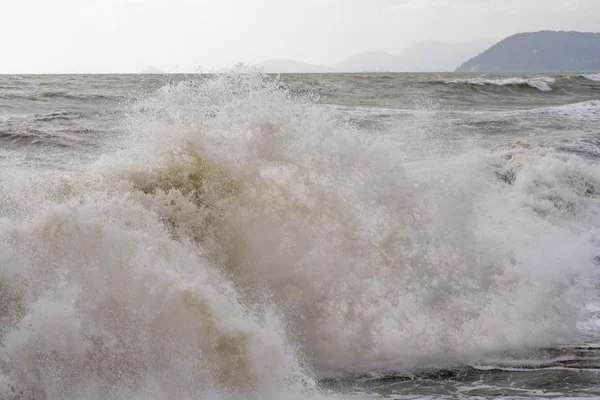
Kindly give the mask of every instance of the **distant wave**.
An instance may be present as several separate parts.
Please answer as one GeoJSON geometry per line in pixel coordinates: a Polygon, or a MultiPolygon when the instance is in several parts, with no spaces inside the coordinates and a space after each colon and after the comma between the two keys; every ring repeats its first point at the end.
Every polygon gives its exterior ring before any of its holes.
{"type": "Polygon", "coordinates": [[[520,120],[527,118],[534,120],[540,119],[548,123],[552,122],[557,123],[563,123],[563,121],[570,124],[575,124],[583,122],[600,122],[600,100],[592,100],[588,101],[567,104],[563,105],[521,110],[514,110],[496,114],[497,116],[510,117],[514,117],[520,120]]]}
{"type": "Polygon", "coordinates": [[[31,130],[27,132],[20,132],[8,130],[0,130],[0,143],[4,147],[42,146],[45,147],[58,147],[65,148],[70,147],[62,137],[34,130],[31,130]]]}
{"type": "Polygon", "coordinates": [[[582,75],[580,76],[588,80],[596,81],[600,81],[600,73],[597,73],[593,74],[582,75]]]}
{"type": "Polygon", "coordinates": [[[529,87],[537,89],[544,92],[552,91],[551,84],[556,83],[556,79],[549,77],[527,78],[516,78],[488,79],[481,78],[459,79],[455,79],[443,82],[449,84],[457,84],[480,85],[510,86],[529,87]]]}
{"type": "Polygon", "coordinates": [[[59,111],[53,112],[47,114],[37,115],[32,116],[36,121],[41,122],[47,122],[57,120],[71,120],[80,118],[83,114],[79,113],[65,111],[59,111]]]}
{"type": "Polygon", "coordinates": [[[115,101],[126,100],[126,97],[122,96],[115,96],[96,94],[87,94],[73,93],[62,91],[47,91],[33,94],[15,93],[6,93],[0,94],[0,99],[34,101],[49,101],[55,99],[61,99],[73,101],[115,101]]]}
{"type": "Polygon", "coordinates": [[[600,100],[593,100],[582,102],[538,109],[534,111],[553,114],[567,118],[571,118],[593,120],[600,120],[600,100]]]}

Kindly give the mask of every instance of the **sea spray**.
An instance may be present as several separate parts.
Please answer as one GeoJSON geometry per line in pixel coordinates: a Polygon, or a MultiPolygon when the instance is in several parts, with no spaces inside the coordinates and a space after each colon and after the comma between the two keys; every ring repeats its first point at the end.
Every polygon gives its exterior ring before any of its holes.
{"type": "MultiPolygon", "coordinates": [[[[278,81],[248,70],[236,73],[171,84],[133,106],[121,124],[127,135],[106,145],[102,158],[78,172],[40,174],[18,166],[0,179],[0,283],[2,342],[0,357],[5,394],[50,398],[191,398],[204,397],[275,398],[319,395],[317,380],[330,373],[357,374],[379,371],[393,372],[468,363],[490,353],[552,345],[576,340],[581,301],[587,298],[599,245],[594,228],[598,216],[595,208],[581,213],[539,213],[532,201],[545,201],[524,178],[538,169],[539,151],[524,148],[517,154],[471,148],[423,164],[405,163],[390,131],[378,136],[338,119],[311,96],[288,92],[278,81]]],[[[547,180],[594,208],[597,195],[570,185],[579,179],[595,182],[595,172],[579,168],[579,156],[571,155],[570,178],[547,180]]],[[[556,167],[538,173],[565,177],[556,167]]],[[[422,154],[432,142],[423,142],[422,154]]]]}

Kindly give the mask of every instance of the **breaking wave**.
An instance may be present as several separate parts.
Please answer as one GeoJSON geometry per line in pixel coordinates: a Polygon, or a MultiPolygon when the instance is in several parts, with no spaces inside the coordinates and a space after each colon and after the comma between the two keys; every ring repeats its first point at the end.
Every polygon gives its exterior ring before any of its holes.
{"type": "Polygon", "coordinates": [[[446,83],[458,84],[479,85],[509,86],[520,87],[527,87],[534,88],[543,92],[548,92],[552,91],[551,85],[556,83],[556,79],[549,77],[527,78],[518,78],[489,79],[480,78],[462,79],[455,79],[447,81],[446,83]]]}
{"type": "Polygon", "coordinates": [[[587,101],[562,105],[556,106],[537,108],[526,110],[510,111],[505,113],[505,115],[526,116],[535,116],[542,119],[547,122],[551,120],[562,121],[568,121],[580,123],[588,123],[600,120],[600,100],[590,100],[592,101],[587,101]]]}
{"type": "Polygon", "coordinates": [[[596,73],[598,74],[592,74],[582,75],[582,77],[588,80],[595,81],[600,81],[600,73],[596,73]]]}

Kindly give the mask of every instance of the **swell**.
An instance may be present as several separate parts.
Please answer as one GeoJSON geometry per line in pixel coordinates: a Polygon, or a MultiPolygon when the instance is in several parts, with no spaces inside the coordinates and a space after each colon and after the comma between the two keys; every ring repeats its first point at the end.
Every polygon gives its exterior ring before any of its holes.
{"type": "Polygon", "coordinates": [[[580,77],[591,81],[600,81],[600,74],[589,74],[585,75],[581,75],[580,77]]]}
{"type": "Polygon", "coordinates": [[[59,135],[54,135],[31,129],[24,131],[0,130],[0,143],[4,143],[5,145],[19,148],[24,148],[32,146],[67,148],[71,147],[70,143],[65,142],[65,138],[59,135]]]}
{"type": "Polygon", "coordinates": [[[552,85],[556,84],[556,78],[540,77],[538,78],[499,78],[495,79],[483,78],[455,79],[443,82],[446,84],[455,85],[464,85],[471,86],[469,85],[481,86],[502,87],[522,89],[535,89],[544,92],[552,92],[552,85]]]}
{"type": "Polygon", "coordinates": [[[0,93],[0,99],[40,102],[47,102],[59,100],[83,102],[103,102],[107,101],[114,102],[124,101],[128,99],[126,96],[119,95],[85,94],[63,91],[45,91],[47,92],[27,93],[0,93]]]}
{"type": "Polygon", "coordinates": [[[82,118],[82,113],[76,112],[61,111],[52,112],[47,114],[39,115],[34,115],[33,118],[35,121],[42,122],[48,122],[58,120],[68,120],[66,121],[76,120],[82,118]]]}
{"type": "Polygon", "coordinates": [[[115,123],[110,122],[119,117],[120,112],[107,110],[101,111],[88,110],[84,111],[56,111],[47,113],[23,114],[23,108],[14,111],[17,116],[8,116],[0,119],[0,141],[11,147],[25,150],[31,146],[37,147],[41,146],[47,148],[55,147],[64,148],[73,147],[80,151],[85,151],[81,146],[92,146],[97,147],[102,138],[115,132],[115,123]]]}

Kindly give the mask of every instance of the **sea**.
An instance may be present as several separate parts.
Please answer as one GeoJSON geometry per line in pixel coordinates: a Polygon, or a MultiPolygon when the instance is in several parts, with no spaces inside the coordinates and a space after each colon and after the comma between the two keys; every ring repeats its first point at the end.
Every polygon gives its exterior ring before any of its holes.
{"type": "Polygon", "coordinates": [[[600,74],[316,74],[266,75],[247,66],[225,74],[119,75],[0,75],[0,399],[517,399],[600,398],[600,74]]]}

